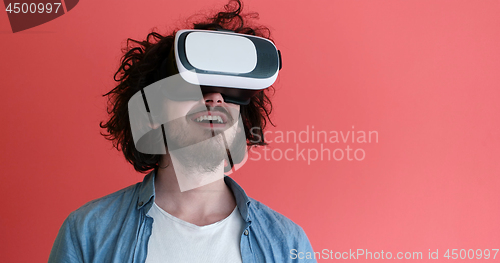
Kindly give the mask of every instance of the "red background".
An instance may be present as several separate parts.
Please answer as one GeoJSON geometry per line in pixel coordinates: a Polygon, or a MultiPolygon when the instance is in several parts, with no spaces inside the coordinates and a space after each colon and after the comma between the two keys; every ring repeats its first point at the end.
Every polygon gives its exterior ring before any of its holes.
{"type": "MultiPolygon", "coordinates": [[[[260,12],[260,23],[271,27],[274,41],[283,53],[283,69],[277,82],[273,117],[279,131],[301,131],[313,126],[315,130],[334,131],[379,131],[378,143],[341,143],[324,145],[331,148],[363,148],[367,156],[361,161],[314,161],[309,164],[303,160],[248,161],[233,177],[251,196],[290,218],[304,228],[315,250],[329,249],[342,252],[351,249],[366,249],[370,251],[421,252],[426,260],[429,251],[439,250],[441,260],[446,249],[500,249],[500,149],[499,101],[500,97],[500,1],[375,0],[276,1],[246,0],[244,10],[260,12]]],[[[0,11],[1,88],[0,105],[1,184],[0,243],[2,262],[45,262],[60,226],[69,213],[87,202],[142,180],[143,175],[136,172],[99,132],[99,121],[104,120],[106,100],[101,95],[113,88],[112,74],[117,67],[125,38],[143,39],[154,26],[163,34],[183,24],[178,22],[203,10],[217,10],[227,2],[221,0],[207,1],[196,0],[170,1],[107,0],[103,1],[82,1],[68,13],[46,24],[15,34],[11,32],[6,12],[0,11]]],[[[296,143],[274,143],[270,149],[296,148],[296,143]]],[[[301,148],[320,148],[318,143],[298,143],[301,148]]]]}

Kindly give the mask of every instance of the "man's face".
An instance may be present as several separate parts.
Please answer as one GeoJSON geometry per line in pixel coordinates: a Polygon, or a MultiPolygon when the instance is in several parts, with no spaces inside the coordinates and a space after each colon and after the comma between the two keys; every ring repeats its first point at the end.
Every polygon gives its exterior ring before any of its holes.
{"type": "Polygon", "coordinates": [[[220,169],[223,160],[227,158],[228,164],[234,164],[233,159],[239,164],[246,153],[246,135],[240,115],[240,105],[225,102],[220,93],[201,93],[206,88],[187,83],[178,73],[151,84],[135,94],[129,101],[129,118],[135,145],[139,152],[147,154],[163,154],[168,153],[173,160],[178,161],[179,167],[208,169],[220,169]]]}
{"type": "Polygon", "coordinates": [[[164,106],[164,112],[167,116],[168,122],[164,124],[168,148],[169,152],[176,155],[185,165],[189,167],[198,166],[203,169],[211,169],[216,166],[220,165],[226,156],[226,151],[233,143],[237,132],[243,132],[238,128],[238,124],[240,109],[240,105],[230,103],[226,103],[220,93],[203,94],[203,99],[197,100],[176,101],[166,98],[164,106]]]}

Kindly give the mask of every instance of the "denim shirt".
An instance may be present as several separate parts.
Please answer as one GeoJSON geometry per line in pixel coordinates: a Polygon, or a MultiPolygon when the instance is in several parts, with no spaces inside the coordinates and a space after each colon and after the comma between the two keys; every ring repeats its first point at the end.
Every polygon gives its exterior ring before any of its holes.
{"type": "MultiPolygon", "coordinates": [[[[143,263],[146,259],[149,238],[152,232],[153,218],[146,214],[154,203],[155,191],[154,185],[155,171],[151,171],[141,182],[85,204],[67,217],[60,229],[51,251],[48,262],[53,263],[93,262],[98,263],[124,263],[128,262],[143,263]]],[[[240,248],[243,263],[278,262],[317,262],[313,259],[306,259],[305,254],[313,255],[313,251],[309,241],[303,229],[284,216],[246,195],[243,189],[233,180],[225,175],[224,181],[233,192],[240,213],[246,224],[245,230],[241,233],[240,248]],[[298,252],[304,252],[300,258],[296,256],[298,252]]]]}

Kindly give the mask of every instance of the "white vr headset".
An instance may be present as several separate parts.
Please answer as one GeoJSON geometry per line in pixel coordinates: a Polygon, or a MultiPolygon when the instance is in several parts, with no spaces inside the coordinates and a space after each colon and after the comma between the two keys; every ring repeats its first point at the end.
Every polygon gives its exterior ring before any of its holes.
{"type": "MultiPolygon", "coordinates": [[[[225,31],[191,30],[179,30],[175,37],[174,50],[175,66],[182,79],[191,84],[200,86],[203,93],[210,93],[214,92],[221,93],[227,102],[245,105],[249,103],[252,96],[258,92],[271,86],[275,81],[281,68],[281,53],[271,41],[265,38],[225,31]]],[[[168,61],[166,58],[162,65],[158,79],[166,78],[168,61]]]]}

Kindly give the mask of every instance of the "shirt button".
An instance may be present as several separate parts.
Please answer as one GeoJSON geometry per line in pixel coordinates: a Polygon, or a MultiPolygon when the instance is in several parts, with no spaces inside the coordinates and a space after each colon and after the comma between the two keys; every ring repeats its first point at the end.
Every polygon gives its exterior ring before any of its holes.
{"type": "Polygon", "coordinates": [[[244,234],[244,235],[248,236],[249,232],[247,229],[245,229],[244,234]]]}
{"type": "Polygon", "coordinates": [[[141,203],[140,201],[138,205],[140,206],[144,205],[143,204],[142,200],[141,203]]]}

